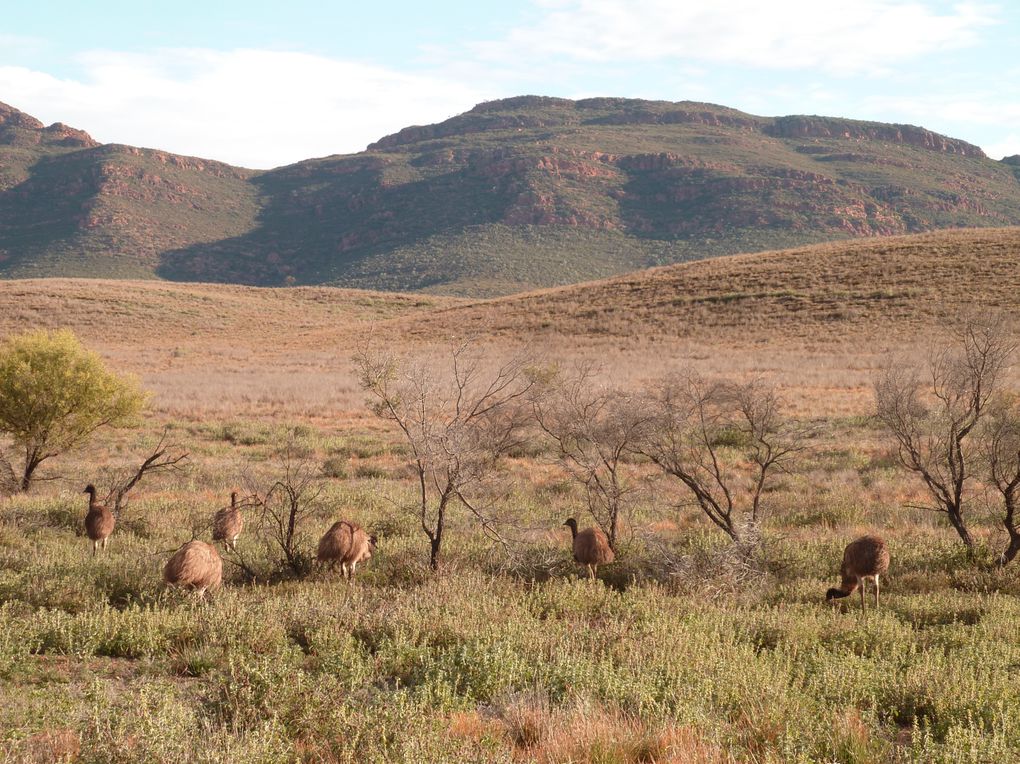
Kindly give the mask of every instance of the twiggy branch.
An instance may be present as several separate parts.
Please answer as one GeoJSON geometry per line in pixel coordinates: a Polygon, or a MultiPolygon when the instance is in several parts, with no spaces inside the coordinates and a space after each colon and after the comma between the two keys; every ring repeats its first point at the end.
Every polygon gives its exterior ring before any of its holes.
{"type": "Polygon", "coordinates": [[[168,440],[170,428],[166,427],[157,443],[151,452],[136,469],[115,482],[107,498],[107,504],[112,503],[113,512],[119,516],[127,504],[128,495],[143,479],[147,475],[162,471],[180,471],[190,455],[181,450],[180,446],[173,442],[168,440]]]}

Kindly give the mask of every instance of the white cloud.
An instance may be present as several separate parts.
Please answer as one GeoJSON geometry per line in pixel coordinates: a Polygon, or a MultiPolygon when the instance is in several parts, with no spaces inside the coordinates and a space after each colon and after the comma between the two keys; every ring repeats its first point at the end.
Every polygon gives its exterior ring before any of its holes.
{"type": "Polygon", "coordinates": [[[486,98],[483,93],[443,78],[403,73],[361,63],[299,53],[258,50],[217,51],[173,49],[141,55],[116,52],[91,52],[80,57],[81,75],[66,80],[23,67],[0,66],[0,97],[6,102],[46,122],[60,121],[90,132],[97,140],[155,147],[177,153],[201,156],[250,167],[271,167],[315,156],[358,151],[377,138],[413,123],[421,124],[442,120],[486,98]]]}
{"type": "Polygon", "coordinates": [[[1003,139],[982,147],[986,154],[993,159],[1001,159],[1008,156],[1020,155],[1020,133],[1015,132],[1003,137],[1003,139]]]}
{"type": "Polygon", "coordinates": [[[539,0],[539,19],[510,31],[506,38],[469,45],[477,55],[497,63],[541,55],[591,62],[681,59],[779,69],[819,69],[839,74],[878,73],[897,63],[929,53],[975,44],[980,28],[993,23],[992,12],[982,5],[962,2],[943,14],[931,8],[929,3],[898,0],[785,0],[777,3],[760,0],[718,0],[708,3],[686,0],[539,0]]]}
{"type": "MultiPolygon", "coordinates": [[[[90,132],[100,141],[143,145],[255,167],[270,167],[314,156],[352,152],[404,126],[439,121],[492,98],[523,93],[668,97],[673,94],[737,106],[760,113],[819,111],[914,122],[945,131],[966,119],[989,126],[1015,125],[1020,119],[1017,96],[975,91],[959,98],[878,99],[860,95],[857,79],[834,81],[826,74],[896,73],[900,89],[926,93],[928,80],[905,63],[925,55],[972,45],[997,12],[975,3],[936,4],[931,0],[714,0],[533,0],[527,22],[490,41],[467,42],[453,48],[422,48],[418,74],[306,53],[264,50],[169,49],[140,54],[96,50],[78,57],[76,75],[61,79],[38,69],[0,65],[0,99],[47,122],[61,121],[90,132]],[[781,79],[761,87],[755,69],[815,72],[818,80],[809,85],[783,85],[781,79]],[[738,86],[739,99],[719,85],[720,64],[750,76],[738,86]],[[902,77],[913,71],[915,76],[906,86],[902,77]]],[[[0,35],[0,45],[39,45],[42,41],[0,35]]]]}
{"type": "Polygon", "coordinates": [[[875,97],[864,99],[861,105],[862,111],[890,121],[918,124],[944,134],[973,141],[967,134],[973,134],[978,126],[983,137],[977,141],[988,156],[995,159],[1020,153],[1020,137],[1013,128],[1020,120],[1020,89],[1011,84],[997,91],[976,90],[965,93],[938,92],[908,97],[875,97]]]}

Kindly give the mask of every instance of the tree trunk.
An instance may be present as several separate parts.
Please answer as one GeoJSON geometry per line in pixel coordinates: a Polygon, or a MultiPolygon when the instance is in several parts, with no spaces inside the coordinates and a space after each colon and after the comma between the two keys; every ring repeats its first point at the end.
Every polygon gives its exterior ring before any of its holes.
{"type": "Polygon", "coordinates": [[[441,546],[445,524],[445,507],[447,499],[444,497],[440,502],[435,530],[431,536],[430,549],[430,568],[434,571],[438,571],[441,546]]]}
{"type": "Polygon", "coordinates": [[[1004,566],[1010,563],[1020,552],[1020,533],[1017,533],[1015,530],[1010,533],[1010,540],[1006,549],[1002,554],[1000,560],[1000,564],[1004,566]]]}
{"type": "Polygon", "coordinates": [[[41,461],[34,455],[27,456],[23,473],[20,483],[20,491],[23,493],[28,492],[35,472],[41,461]]]}
{"type": "Polygon", "coordinates": [[[742,542],[742,536],[728,516],[725,520],[724,524],[720,524],[720,526],[725,533],[730,537],[733,544],[738,545],[742,542]]]}
{"type": "Polygon", "coordinates": [[[958,534],[965,545],[971,550],[974,548],[974,541],[963,519],[962,514],[958,508],[948,508],[948,515],[950,522],[958,534]]]}
{"type": "Polygon", "coordinates": [[[441,540],[441,536],[437,535],[430,543],[430,569],[437,572],[439,568],[439,560],[441,540]]]}
{"type": "Polygon", "coordinates": [[[1020,552],[1020,530],[1017,529],[1015,521],[1015,502],[1014,497],[1007,492],[1004,498],[1006,511],[1003,520],[1003,524],[1009,536],[1009,543],[1000,560],[1000,564],[1004,566],[1011,562],[1020,552]]]}

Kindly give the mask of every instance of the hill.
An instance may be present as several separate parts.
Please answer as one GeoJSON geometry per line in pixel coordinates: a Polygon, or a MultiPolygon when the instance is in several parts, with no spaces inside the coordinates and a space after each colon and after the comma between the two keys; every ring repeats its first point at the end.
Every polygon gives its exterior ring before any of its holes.
{"type": "Polygon", "coordinates": [[[467,305],[455,305],[433,312],[427,326],[415,321],[397,322],[408,336],[430,337],[457,331],[489,336],[565,339],[571,344],[598,342],[692,341],[729,347],[825,347],[850,342],[873,345],[917,342],[917,337],[938,328],[944,319],[985,308],[1020,314],[1017,265],[1020,260],[1020,228],[949,231],[829,243],[779,251],[729,256],[650,269],[593,282],[531,292],[467,305]]]}
{"type": "Polygon", "coordinates": [[[603,277],[645,267],[738,252],[760,251],[844,238],[899,234],[947,228],[1020,225],[1020,186],[1014,161],[993,162],[975,146],[916,127],[820,117],[760,117],[709,104],[600,98],[577,101],[529,96],[481,104],[464,114],[435,125],[405,128],[357,154],[314,159],[263,173],[149,149],[97,144],[88,134],[59,124],[48,126],[10,107],[0,105],[0,277],[77,276],[228,282],[256,285],[324,284],[371,289],[488,296],[603,277]]]}
{"type": "Polygon", "coordinates": [[[600,358],[621,382],[637,384],[687,361],[713,373],[766,374],[781,384],[793,401],[853,414],[869,408],[872,372],[887,352],[914,352],[950,318],[982,305],[1020,314],[1015,264],[1020,258],[1020,229],[955,231],[819,245],[791,250],[724,257],[652,269],[605,280],[487,300],[377,293],[324,287],[280,289],[152,282],[61,279],[0,281],[0,336],[29,326],[70,327],[119,366],[140,373],[167,412],[190,417],[240,410],[267,416],[364,416],[364,400],[351,373],[350,356],[363,343],[418,353],[470,336],[498,355],[522,343],[563,362],[584,358],[600,358]]]}

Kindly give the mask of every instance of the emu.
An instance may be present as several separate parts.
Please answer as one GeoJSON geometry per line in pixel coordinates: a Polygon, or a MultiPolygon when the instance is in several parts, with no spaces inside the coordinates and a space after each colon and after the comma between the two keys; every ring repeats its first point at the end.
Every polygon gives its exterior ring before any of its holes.
{"type": "Polygon", "coordinates": [[[237,502],[237,492],[233,491],[231,495],[231,502],[229,507],[222,508],[214,514],[213,525],[213,541],[223,541],[224,545],[232,549],[236,549],[236,542],[243,528],[243,518],[237,502]]]}
{"type": "Polygon", "coordinates": [[[317,549],[317,559],[320,563],[334,565],[339,561],[343,576],[350,582],[358,563],[370,559],[377,546],[377,536],[370,535],[359,526],[349,521],[342,520],[333,524],[320,540],[317,549]]]}
{"type": "Polygon", "coordinates": [[[883,539],[873,535],[866,535],[851,542],[845,549],[841,570],[841,586],[828,589],[826,596],[827,601],[848,596],[860,587],[862,612],[866,610],[865,599],[865,579],[873,578],[875,586],[875,608],[879,607],[879,576],[887,572],[890,561],[889,551],[883,539]]]}
{"type": "Polygon", "coordinates": [[[204,598],[206,590],[214,590],[220,586],[222,581],[222,560],[215,546],[198,540],[193,540],[186,543],[170,557],[163,570],[163,579],[169,585],[192,589],[198,592],[199,597],[204,598]]]}
{"type": "Polygon", "coordinates": [[[563,523],[570,528],[572,536],[572,547],[574,560],[578,563],[587,566],[590,579],[595,580],[598,565],[611,563],[615,560],[615,555],[604,532],[596,528],[588,528],[578,532],[577,521],[572,516],[563,523]]]}
{"type": "Polygon", "coordinates": [[[115,518],[111,511],[104,505],[96,502],[96,487],[92,484],[88,484],[83,492],[89,494],[89,507],[85,519],[86,534],[93,544],[93,556],[95,556],[100,546],[105,551],[108,537],[112,534],[115,524],[115,518]]]}

